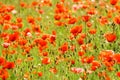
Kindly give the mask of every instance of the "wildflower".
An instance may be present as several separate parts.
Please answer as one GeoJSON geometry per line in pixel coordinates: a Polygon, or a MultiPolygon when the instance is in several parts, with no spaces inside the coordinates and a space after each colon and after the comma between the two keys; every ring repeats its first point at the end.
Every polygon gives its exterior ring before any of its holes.
{"type": "Polygon", "coordinates": [[[4,66],[3,67],[4,69],[8,68],[6,69],[13,69],[15,66],[14,62],[6,62],[4,66]]]}
{"type": "Polygon", "coordinates": [[[82,37],[78,38],[77,42],[78,42],[79,45],[82,45],[84,42],[84,38],[80,38],[82,37]]]}
{"type": "Polygon", "coordinates": [[[4,48],[8,48],[10,45],[10,43],[6,42],[5,42],[2,44],[4,48]]]}
{"type": "Polygon", "coordinates": [[[3,66],[6,62],[6,60],[2,57],[0,57],[0,66],[3,66]]]}
{"type": "Polygon", "coordinates": [[[42,64],[49,64],[50,62],[50,58],[46,57],[42,59],[42,64]]]}
{"type": "Polygon", "coordinates": [[[9,35],[9,41],[13,41],[12,42],[18,39],[19,37],[19,33],[18,32],[14,32],[14,33],[9,35]]]}
{"type": "Polygon", "coordinates": [[[110,0],[110,3],[113,5],[117,4],[118,0],[110,0]]]}
{"type": "Polygon", "coordinates": [[[7,80],[7,79],[9,76],[8,71],[5,69],[0,69],[0,78],[2,78],[2,80],[7,80]]]}
{"type": "Polygon", "coordinates": [[[82,16],[82,20],[86,22],[88,22],[90,20],[90,16],[86,15],[84,16],[82,16]]]}
{"type": "Polygon", "coordinates": [[[55,14],[54,17],[55,20],[60,20],[61,18],[62,17],[58,14],[55,14]]]}
{"type": "Polygon", "coordinates": [[[86,53],[83,51],[79,51],[78,54],[80,56],[82,56],[86,53]]]}
{"type": "Polygon", "coordinates": [[[50,68],[50,70],[49,71],[55,74],[57,73],[57,69],[55,68],[50,68]]]}
{"type": "Polygon", "coordinates": [[[63,54],[68,50],[68,43],[64,43],[59,49],[63,54]]]}
{"type": "Polygon", "coordinates": [[[106,36],[105,37],[108,42],[114,42],[116,39],[116,34],[114,33],[108,33],[104,35],[106,36]]]}
{"type": "Polygon", "coordinates": [[[120,16],[116,16],[115,18],[114,16],[114,23],[119,24],[120,24],[120,16]]]}
{"type": "Polygon", "coordinates": [[[117,72],[116,74],[119,78],[120,76],[120,72],[117,72]]]}
{"type": "Polygon", "coordinates": [[[68,22],[68,24],[73,24],[78,21],[77,20],[76,18],[70,18],[68,22]]]}
{"type": "Polygon", "coordinates": [[[84,72],[84,69],[82,68],[73,67],[72,66],[71,71],[75,73],[79,73],[84,72]]]}
{"type": "Polygon", "coordinates": [[[116,63],[120,64],[120,54],[114,54],[113,58],[116,62],[116,63]]]}
{"type": "Polygon", "coordinates": [[[70,33],[71,33],[75,36],[76,36],[80,33],[82,32],[82,25],[77,25],[79,26],[75,26],[71,28],[70,33]]]}
{"type": "Polygon", "coordinates": [[[38,72],[38,76],[40,77],[44,74],[42,72],[38,72]]]}
{"type": "Polygon", "coordinates": [[[90,29],[89,32],[91,34],[96,34],[96,29],[90,29]]]}

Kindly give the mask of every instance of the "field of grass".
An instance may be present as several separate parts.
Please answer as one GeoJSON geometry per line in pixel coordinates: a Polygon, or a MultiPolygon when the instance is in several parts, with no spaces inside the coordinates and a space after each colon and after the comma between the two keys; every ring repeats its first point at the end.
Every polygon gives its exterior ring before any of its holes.
{"type": "Polygon", "coordinates": [[[0,80],[120,80],[120,0],[0,0],[0,80]]]}

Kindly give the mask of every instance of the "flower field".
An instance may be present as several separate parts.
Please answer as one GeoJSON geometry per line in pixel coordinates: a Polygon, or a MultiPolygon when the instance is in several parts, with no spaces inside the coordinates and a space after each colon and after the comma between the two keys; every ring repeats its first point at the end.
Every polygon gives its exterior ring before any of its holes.
{"type": "Polygon", "coordinates": [[[120,0],[0,0],[0,80],[120,80],[120,0]]]}

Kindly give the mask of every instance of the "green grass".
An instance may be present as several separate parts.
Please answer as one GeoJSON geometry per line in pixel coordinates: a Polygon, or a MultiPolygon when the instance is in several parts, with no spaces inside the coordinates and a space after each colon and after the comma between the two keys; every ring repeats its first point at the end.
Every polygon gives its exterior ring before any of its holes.
{"type": "MultiPolygon", "coordinates": [[[[6,79],[9,80],[79,80],[80,77],[84,76],[84,73],[82,73],[76,74],[70,71],[71,67],[78,67],[89,70],[91,66],[91,64],[84,64],[80,61],[82,57],[78,56],[78,52],[82,50],[80,45],[77,43],[77,39],[78,39],[80,35],[79,35],[75,38],[72,40],[69,39],[70,35],[71,35],[70,30],[73,26],[78,25],[82,25],[83,27],[82,33],[86,33],[88,34],[87,38],[88,39],[83,42],[86,43],[92,43],[93,45],[90,50],[87,50],[84,56],[88,57],[93,55],[96,58],[94,59],[100,61],[98,58],[100,51],[105,50],[112,50],[116,53],[120,53],[120,27],[117,23],[115,26],[115,30],[114,30],[117,36],[117,38],[115,42],[111,43],[107,42],[103,35],[106,33],[114,31],[111,24],[101,25],[98,20],[100,15],[101,16],[107,16],[106,9],[102,9],[98,4],[96,1],[97,6],[96,10],[102,14],[98,15],[94,15],[90,20],[92,22],[93,20],[93,26],[92,24],[91,28],[96,28],[97,32],[93,35],[89,34],[88,32],[89,28],[87,27],[85,22],[81,19],[74,24],[67,24],[63,26],[58,26],[53,23],[57,20],[54,19],[55,10],[57,2],[60,2],[60,0],[51,0],[52,4],[52,6],[47,6],[47,5],[40,8],[45,12],[42,14],[37,13],[34,8],[24,8],[20,7],[19,2],[20,4],[20,0],[16,0],[15,1],[11,0],[0,0],[3,4],[8,5],[14,5],[15,9],[18,13],[14,15],[15,14],[9,13],[13,15],[12,16],[11,23],[15,23],[17,17],[21,17],[23,20],[23,27],[20,29],[15,30],[20,32],[20,37],[24,38],[28,40],[28,42],[25,46],[30,46],[36,38],[41,38],[43,34],[47,34],[51,35],[53,30],[57,31],[56,32],[56,38],[55,42],[56,44],[55,46],[49,43],[47,39],[48,46],[43,52],[48,52],[48,56],[51,60],[50,64],[46,65],[42,64],[41,60],[45,57],[39,54],[43,53],[38,51],[38,47],[35,45],[30,51],[30,52],[25,55],[23,55],[24,49],[23,50],[19,44],[17,48],[13,48],[13,46],[10,46],[6,49],[1,45],[4,43],[4,39],[0,37],[0,55],[9,61],[15,62],[15,68],[10,70],[8,70],[9,76],[10,77],[6,79]],[[32,28],[30,24],[26,21],[28,16],[33,16],[34,18],[41,17],[42,20],[38,21],[34,21],[36,25],[40,26],[41,32],[39,36],[37,36],[33,31],[32,33],[32,28]],[[69,43],[68,44],[69,49],[73,43],[76,47],[74,51],[69,50],[64,54],[62,55],[58,49],[65,42],[69,43]],[[22,35],[23,31],[27,28],[31,29],[32,38],[26,37],[22,35]],[[14,50],[17,52],[14,54],[8,54],[4,56],[2,53],[2,50],[6,50],[11,51],[14,50]],[[50,72],[49,69],[54,67],[58,70],[56,74],[50,72]],[[22,59],[22,62],[19,66],[16,62],[17,59],[22,59]],[[25,61],[28,57],[29,56],[33,58],[33,60],[29,61],[25,61]],[[59,56],[61,56],[60,60],[62,60],[57,64],[54,62],[57,61],[59,56]],[[25,79],[23,75],[27,73],[28,73],[28,79],[25,79]],[[38,72],[42,72],[44,74],[40,77],[38,76],[38,72]],[[75,64],[71,65],[70,61],[72,60],[76,61],[75,62],[75,64]],[[33,74],[35,70],[37,73],[33,74]]],[[[106,71],[106,72],[112,80],[119,80],[115,73],[119,71],[119,64],[115,64],[113,67],[116,69],[113,71],[108,71],[101,61],[101,67],[97,69],[97,70],[90,74],[87,74],[87,78],[84,80],[105,80],[103,77],[101,78],[98,77],[98,72],[106,71]]],[[[94,7],[94,5],[90,5],[89,8],[85,9],[80,9],[74,13],[71,9],[71,8],[74,3],[70,0],[70,2],[67,0],[65,0],[64,6],[65,5],[69,4],[69,14],[72,16],[76,17],[86,15],[86,11],[90,8],[94,7]]],[[[14,32],[15,31],[11,29],[5,30],[2,29],[3,25],[0,25],[0,34],[4,32],[10,34],[14,32]]],[[[116,11],[109,20],[112,24],[113,18],[117,15],[119,15],[116,11]]],[[[21,0],[21,1],[25,2],[30,5],[34,0],[21,0]]],[[[105,2],[111,7],[112,7],[109,2],[105,2]]],[[[18,43],[17,41],[11,43],[11,44],[18,43]]],[[[68,21],[63,19],[63,22],[68,21]]],[[[37,0],[40,1],[42,0],[37,0]]]]}

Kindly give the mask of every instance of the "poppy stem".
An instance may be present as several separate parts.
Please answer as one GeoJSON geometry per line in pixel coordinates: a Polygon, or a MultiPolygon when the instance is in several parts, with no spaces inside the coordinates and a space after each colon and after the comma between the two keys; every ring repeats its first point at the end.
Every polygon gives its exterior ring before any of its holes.
{"type": "Polygon", "coordinates": [[[85,23],[85,33],[86,35],[85,40],[86,45],[87,43],[87,30],[86,21],[85,23]]]}
{"type": "Polygon", "coordinates": [[[115,32],[115,25],[116,24],[112,23],[113,33],[115,32]]]}

